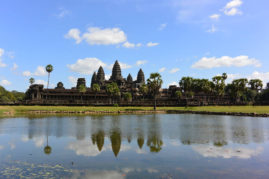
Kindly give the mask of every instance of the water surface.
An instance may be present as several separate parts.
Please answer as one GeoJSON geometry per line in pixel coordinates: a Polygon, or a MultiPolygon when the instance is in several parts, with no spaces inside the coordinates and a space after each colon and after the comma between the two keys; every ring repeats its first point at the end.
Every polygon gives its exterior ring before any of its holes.
{"type": "Polygon", "coordinates": [[[152,178],[252,178],[268,178],[269,164],[269,147],[268,143],[269,135],[269,123],[268,118],[260,118],[225,116],[215,116],[184,114],[158,114],[156,115],[120,115],[98,116],[60,116],[4,118],[0,119],[0,178],[15,178],[24,177],[41,178],[45,177],[52,178],[152,178]]]}

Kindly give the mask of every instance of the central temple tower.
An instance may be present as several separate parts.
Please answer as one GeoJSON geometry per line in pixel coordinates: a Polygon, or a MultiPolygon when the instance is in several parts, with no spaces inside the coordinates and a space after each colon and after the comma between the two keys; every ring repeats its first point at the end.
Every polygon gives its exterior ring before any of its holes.
{"type": "Polygon", "coordinates": [[[118,81],[123,80],[123,78],[121,74],[121,69],[118,61],[116,59],[116,63],[115,61],[112,71],[112,76],[110,78],[111,81],[118,81]]]}

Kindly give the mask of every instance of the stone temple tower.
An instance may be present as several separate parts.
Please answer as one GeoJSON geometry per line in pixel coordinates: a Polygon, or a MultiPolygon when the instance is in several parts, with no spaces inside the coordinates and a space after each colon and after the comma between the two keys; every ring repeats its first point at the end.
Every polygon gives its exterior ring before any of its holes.
{"type": "Polygon", "coordinates": [[[112,71],[112,77],[111,75],[110,80],[114,81],[118,81],[123,79],[122,75],[121,74],[121,69],[119,64],[117,60],[116,61],[114,64],[112,71]]]}
{"type": "Polygon", "coordinates": [[[144,71],[143,73],[142,69],[140,69],[137,76],[137,83],[139,83],[144,84],[145,82],[144,71]]]}
{"type": "Polygon", "coordinates": [[[97,83],[97,76],[95,71],[92,76],[91,83],[91,87],[93,87],[93,84],[97,83]]]}
{"type": "Polygon", "coordinates": [[[104,82],[105,78],[105,74],[103,69],[101,65],[98,70],[97,77],[97,81],[99,84],[104,82]]]}

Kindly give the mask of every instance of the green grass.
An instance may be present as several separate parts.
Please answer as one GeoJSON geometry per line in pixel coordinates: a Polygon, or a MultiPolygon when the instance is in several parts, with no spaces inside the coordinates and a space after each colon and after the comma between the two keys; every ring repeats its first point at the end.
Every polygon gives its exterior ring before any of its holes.
{"type": "MultiPolygon", "coordinates": [[[[11,115],[28,113],[31,111],[44,111],[65,112],[83,112],[87,111],[106,112],[128,111],[146,111],[153,110],[153,107],[102,107],[98,107],[84,106],[86,107],[80,106],[28,106],[0,106],[0,115],[13,114],[11,115]]],[[[161,111],[172,110],[178,110],[199,111],[220,112],[238,112],[247,113],[268,114],[269,112],[269,106],[202,106],[200,107],[157,107],[157,110],[161,111]]]]}

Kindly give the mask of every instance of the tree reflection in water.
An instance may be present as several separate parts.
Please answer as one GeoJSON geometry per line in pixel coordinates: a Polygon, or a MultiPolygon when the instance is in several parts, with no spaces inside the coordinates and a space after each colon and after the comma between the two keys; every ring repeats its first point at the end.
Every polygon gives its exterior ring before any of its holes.
{"type": "MultiPolygon", "coordinates": [[[[232,143],[238,144],[259,143],[264,143],[268,132],[265,122],[262,118],[235,117],[231,116],[217,116],[195,115],[117,115],[113,116],[98,116],[54,117],[34,118],[28,119],[27,130],[29,139],[41,138],[47,136],[47,144],[44,149],[44,154],[50,154],[52,150],[48,140],[51,135],[59,138],[64,137],[70,137],[74,138],[78,141],[85,140],[92,143],[100,152],[109,148],[113,151],[114,155],[117,157],[123,148],[122,142],[127,142],[132,146],[131,140],[135,140],[139,149],[145,148],[145,143],[149,152],[158,152],[162,151],[164,144],[163,138],[170,139],[172,135],[174,140],[178,140],[184,145],[202,144],[211,145],[220,148],[224,147],[232,143]]],[[[0,127],[4,128],[6,123],[2,122],[0,127]]]]}

